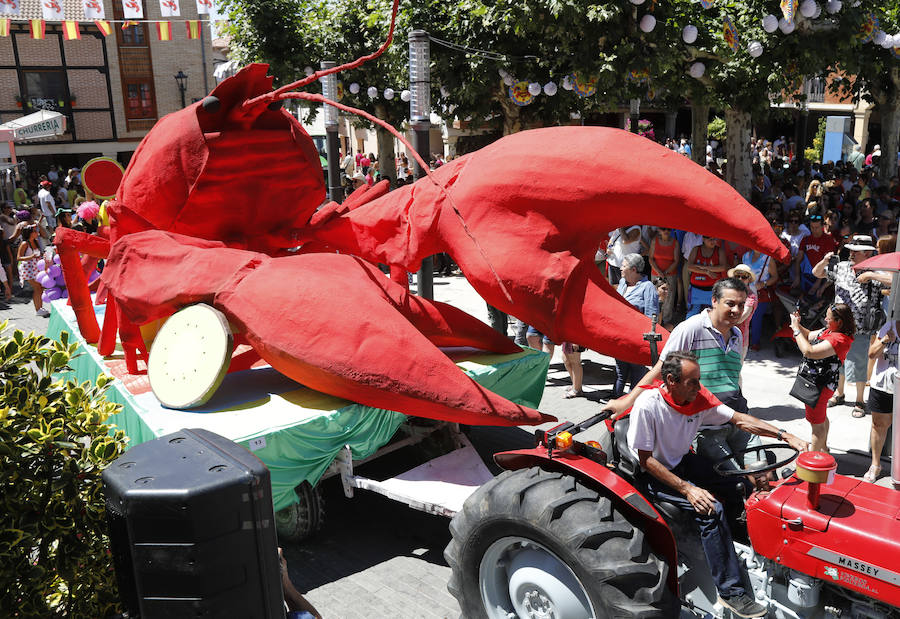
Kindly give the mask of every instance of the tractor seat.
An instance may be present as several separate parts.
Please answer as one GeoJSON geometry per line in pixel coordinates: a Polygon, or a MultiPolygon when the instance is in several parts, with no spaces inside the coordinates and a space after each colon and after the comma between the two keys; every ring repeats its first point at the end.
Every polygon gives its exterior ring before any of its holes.
{"type": "MultiPolygon", "coordinates": [[[[620,473],[634,483],[641,492],[646,495],[646,485],[642,480],[644,474],[637,459],[633,455],[627,443],[627,434],[630,423],[630,415],[626,415],[615,422],[614,431],[614,439],[618,462],[617,466],[620,473]]],[[[685,517],[681,509],[671,502],[651,499],[652,504],[669,520],[677,520],[685,517]]]]}

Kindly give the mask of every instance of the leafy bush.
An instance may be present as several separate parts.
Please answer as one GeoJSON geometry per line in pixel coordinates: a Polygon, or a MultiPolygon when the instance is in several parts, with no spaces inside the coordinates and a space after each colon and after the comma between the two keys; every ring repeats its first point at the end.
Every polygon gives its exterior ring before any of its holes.
{"type": "Polygon", "coordinates": [[[709,122],[707,130],[709,139],[713,139],[721,142],[725,140],[727,136],[726,122],[723,118],[716,116],[709,122]]]}
{"type": "Polygon", "coordinates": [[[69,370],[68,364],[78,346],[69,344],[65,331],[58,342],[42,336],[15,331],[11,338],[4,333],[7,323],[0,324],[0,479],[3,502],[0,531],[0,617],[67,617],[102,618],[118,612],[118,597],[106,532],[105,512],[101,470],[124,451],[126,439],[122,431],[111,432],[105,420],[119,408],[102,396],[110,379],[101,375],[94,384],[60,380],[53,375],[69,370]]]}
{"type": "Polygon", "coordinates": [[[812,149],[806,149],[805,156],[810,161],[822,162],[824,155],[824,148],[827,120],[825,116],[818,119],[817,132],[813,140],[813,147],[812,149]],[[809,150],[814,151],[811,155],[809,150]]]}

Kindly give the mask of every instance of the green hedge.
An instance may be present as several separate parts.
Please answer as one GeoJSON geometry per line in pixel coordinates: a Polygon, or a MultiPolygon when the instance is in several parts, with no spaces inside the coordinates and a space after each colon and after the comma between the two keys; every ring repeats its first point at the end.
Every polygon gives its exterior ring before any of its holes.
{"type": "Polygon", "coordinates": [[[119,409],[102,395],[110,379],[101,375],[94,384],[59,380],[55,375],[66,370],[78,344],[69,344],[67,332],[57,341],[16,330],[10,337],[4,322],[0,327],[0,453],[2,460],[2,505],[0,541],[0,617],[56,617],[101,618],[118,613],[119,603],[107,537],[101,470],[125,451],[126,437],[104,422],[119,409]]]}

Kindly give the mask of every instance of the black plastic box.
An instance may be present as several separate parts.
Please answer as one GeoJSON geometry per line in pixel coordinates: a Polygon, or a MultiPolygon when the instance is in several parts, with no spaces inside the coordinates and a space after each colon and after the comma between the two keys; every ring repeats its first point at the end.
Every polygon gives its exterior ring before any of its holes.
{"type": "Polygon", "coordinates": [[[184,430],[132,447],[103,472],[111,545],[123,606],[131,619],[219,617],[241,619],[281,619],[285,617],[269,471],[258,458],[236,443],[204,429],[184,430]]]}

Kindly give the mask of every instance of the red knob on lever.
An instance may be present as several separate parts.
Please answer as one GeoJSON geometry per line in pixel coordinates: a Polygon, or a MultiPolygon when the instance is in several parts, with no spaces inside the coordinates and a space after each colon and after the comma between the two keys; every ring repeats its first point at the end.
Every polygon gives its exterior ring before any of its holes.
{"type": "Polygon", "coordinates": [[[834,457],[829,454],[821,452],[805,452],[798,457],[797,461],[796,476],[800,479],[808,482],[808,504],[812,509],[818,508],[821,484],[829,485],[834,481],[837,465],[834,457]]]}

